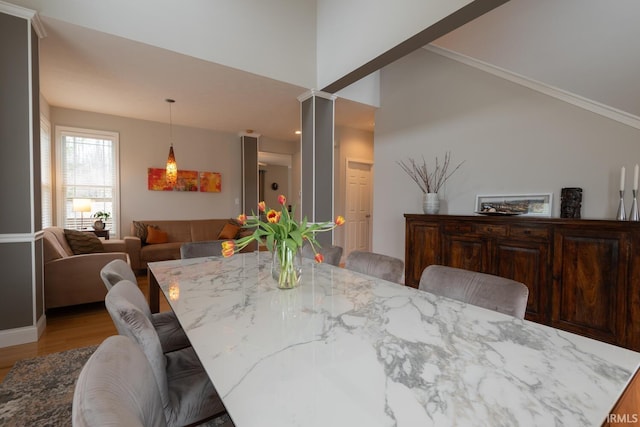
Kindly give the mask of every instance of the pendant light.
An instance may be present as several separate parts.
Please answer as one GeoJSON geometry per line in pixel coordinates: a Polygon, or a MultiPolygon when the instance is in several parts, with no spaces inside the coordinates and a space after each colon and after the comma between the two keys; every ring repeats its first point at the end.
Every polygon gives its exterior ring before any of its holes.
{"type": "Polygon", "coordinates": [[[171,107],[175,100],[167,98],[165,101],[169,104],[170,122],[170,147],[169,154],[166,165],[166,183],[169,187],[174,188],[177,182],[177,171],[178,171],[173,148],[172,123],[172,112],[171,107]]]}

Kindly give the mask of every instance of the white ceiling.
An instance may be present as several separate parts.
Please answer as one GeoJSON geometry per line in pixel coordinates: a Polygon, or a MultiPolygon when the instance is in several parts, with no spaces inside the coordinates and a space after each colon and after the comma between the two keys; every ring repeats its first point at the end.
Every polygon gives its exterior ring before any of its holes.
{"type": "MultiPolygon", "coordinates": [[[[50,105],[55,106],[160,122],[169,122],[169,108],[165,98],[173,98],[172,115],[174,124],[234,133],[250,129],[267,138],[286,141],[296,141],[299,137],[294,133],[299,127],[299,102],[296,98],[310,89],[285,83],[174,52],[45,17],[40,17],[48,36],[40,41],[40,71],[41,91],[50,105]]],[[[336,124],[372,131],[375,111],[373,107],[340,98],[336,104],[336,124]]]]}
{"type": "MultiPolygon", "coordinates": [[[[295,142],[298,138],[293,132],[299,128],[299,103],[296,98],[309,89],[256,75],[159,48],[41,16],[47,35],[41,42],[41,90],[49,105],[167,123],[169,112],[165,98],[173,98],[173,124],[237,133],[250,129],[266,138],[295,142]]],[[[613,3],[600,0],[512,0],[438,40],[435,44],[640,117],[640,86],[637,82],[640,71],[640,0],[617,0],[613,3]]],[[[336,104],[336,124],[373,131],[375,108],[339,98],[336,104]]]]}

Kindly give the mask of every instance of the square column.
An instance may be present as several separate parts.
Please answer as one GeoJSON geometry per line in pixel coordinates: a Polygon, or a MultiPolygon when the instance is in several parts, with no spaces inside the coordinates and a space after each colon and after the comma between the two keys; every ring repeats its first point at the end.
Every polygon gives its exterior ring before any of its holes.
{"type": "Polygon", "coordinates": [[[260,135],[251,133],[240,133],[242,148],[241,152],[242,158],[242,175],[243,179],[242,186],[242,212],[250,216],[253,210],[257,215],[259,199],[259,176],[258,153],[258,144],[260,135]]]}
{"type": "MultiPolygon", "coordinates": [[[[312,222],[325,222],[334,220],[333,196],[334,192],[334,141],[335,95],[317,91],[311,91],[298,97],[301,107],[301,198],[300,215],[312,222]]],[[[333,232],[317,233],[317,240],[323,246],[331,246],[333,239],[333,232]]]]}

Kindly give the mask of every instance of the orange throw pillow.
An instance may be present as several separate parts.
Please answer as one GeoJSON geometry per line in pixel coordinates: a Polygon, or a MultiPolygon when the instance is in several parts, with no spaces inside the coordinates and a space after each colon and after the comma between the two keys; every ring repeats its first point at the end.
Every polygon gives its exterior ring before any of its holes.
{"type": "Polygon", "coordinates": [[[218,240],[232,239],[236,239],[235,238],[240,228],[237,224],[227,223],[223,228],[219,234],[218,236],[218,240]]]}
{"type": "Polygon", "coordinates": [[[168,243],[168,233],[160,230],[151,226],[147,226],[147,233],[146,244],[153,244],[168,243]]]}

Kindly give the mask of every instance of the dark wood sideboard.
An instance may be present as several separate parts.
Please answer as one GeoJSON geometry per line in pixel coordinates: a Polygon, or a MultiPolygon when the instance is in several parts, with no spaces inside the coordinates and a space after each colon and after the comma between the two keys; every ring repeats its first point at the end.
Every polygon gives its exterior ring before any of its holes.
{"type": "Polygon", "coordinates": [[[431,264],[439,264],[508,277],[526,284],[530,291],[526,319],[634,350],[640,351],[640,222],[585,220],[512,216],[465,216],[405,214],[406,224],[405,257],[405,282],[407,286],[418,287],[422,271],[431,264]]]}

